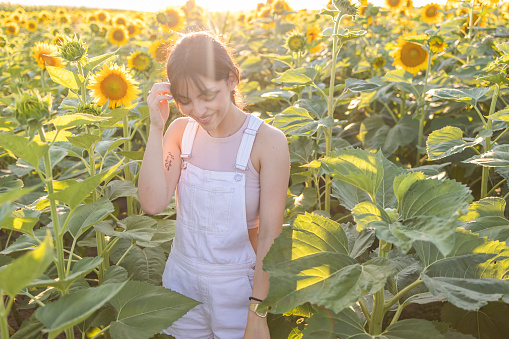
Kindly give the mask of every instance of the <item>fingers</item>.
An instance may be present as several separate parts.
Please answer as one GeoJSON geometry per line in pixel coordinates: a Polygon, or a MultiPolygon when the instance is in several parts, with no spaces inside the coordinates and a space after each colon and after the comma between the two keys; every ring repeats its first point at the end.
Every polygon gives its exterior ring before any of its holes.
{"type": "Polygon", "coordinates": [[[155,83],[152,87],[150,91],[148,93],[147,101],[158,96],[158,95],[170,93],[171,87],[170,83],[155,83]]]}

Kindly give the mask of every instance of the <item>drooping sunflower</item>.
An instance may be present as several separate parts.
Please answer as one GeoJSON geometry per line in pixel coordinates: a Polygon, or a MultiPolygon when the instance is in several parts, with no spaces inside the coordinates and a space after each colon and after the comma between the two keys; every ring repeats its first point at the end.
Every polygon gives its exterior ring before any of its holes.
{"type": "Polygon", "coordinates": [[[140,90],[136,87],[137,83],[125,69],[125,65],[119,66],[115,64],[109,65],[104,64],[102,70],[91,77],[87,88],[91,90],[90,94],[94,99],[94,103],[102,107],[108,100],[109,102],[108,107],[113,108],[123,105],[126,106],[130,105],[137,97],[140,92],[140,90]]]}
{"type": "Polygon", "coordinates": [[[157,17],[163,28],[168,31],[173,31],[178,32],[184,27],[185,23],[185,15],[180,9],[176,8],[168,8],[163,11],[165,17],[159,16],[159,12],[157,17]]]}
{"type": "Polygon", "coordinates": [[[135,69],[137,71],[142,72],[150,69],[153,63],[151,55],[147,52],[143,51],[137,51],[133,53],[127,58],[128,63],[128,67],[135,69]]]}
{"type": "Polygon", "coordinates": [[[34,53],[33,56],[38,64],[39,68],[46,69],[46,65],[63,68],[62,59],[58,57],[50,56],[52,54],[57,52],[58,50],[56,46],[41,42],[37,42],[35,46],[32,49],[34,53]]]}
{"type": "Polygon", "coordinates": [[[6,25],[5,30],[7,34],[13,35],[17,35],[19,32],[20,28],[17,23],[13,22],[8,22],[6,25]]]}
{"type": "Polygon", "coordinates": [[[435,53],[439,53],[445,50],[448,46],[448,45],[442,37],[438,35],[434,35],[429,41],[429,45],[431,50],[435,53]]]}
{"type": "Polygon", "coordinates": [[[167,41],[158,39],[158,40],[153,41],[149,47],[149,52],[157,62],[165,62],[167,58],[168,54],[168,49],[170,45],[171,44],[167,41]]]}
{"type": "Polygon", "coordinates": [[[426,23],[430,24],[430,25],[442,22],[443,18],[443,11],[442,6],[434,3],[430,3],[425,6],[421,9],[421,20],[426,23]]]}
{"type": "Polygon", "coordinates": [[[397,68],[406,70],[411,73],[415,76],[420,71],[426,69],[427,64],[428,52],[422,48],[419,44],[409,41],[407,41],[403,38],[399,38],[398,43],[395,47],[391,53],[391,55],[394,59],[393,65],[397,68]]]}
{"type": "Polygon", "coordinates": [[[27,30],[30,30],[28,31],[33,32],[37,30],[37,22],[32,20],[28,20],[26,26],[27,30]]]}
{"type": "Polygon", "coordinates": [[[129,33],[125,28],[121,27],[114,27],[109,30],[108,37],[110,43],[120,46],[126,45],[129,39],[129,33]]]}
{"type": "Polygon", "coordinates": [[[405,8],[406,4],[406,0],[385,0],[385,7],[386,7],[394,13],[398,13],[405,8]]]}
{"type": "Polygon", "coordinates": [[[291,51],[294,52],[301,52],[305,50],[306,44],[306,37],[301,33],[293,32],[295,33],[293,33],[287,37],[285,47],[291,51]]]}

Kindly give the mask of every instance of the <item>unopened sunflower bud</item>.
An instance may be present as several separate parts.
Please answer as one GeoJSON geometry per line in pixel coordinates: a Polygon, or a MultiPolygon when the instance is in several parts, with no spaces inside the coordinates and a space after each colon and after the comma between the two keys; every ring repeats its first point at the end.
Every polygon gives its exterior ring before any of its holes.
{"type": "Polygon", "coordinates": [[[43,99],[37,89],[29,91],[26,91],[15,99],[15,116],[21,125],[28,126],[37,127],[50,117],[52,99],[50,94],[43,99]]]}
{"type": "Polygon", "coordinates": [[[358,8],[356,5],[352,4],[350,0],[334,0],[334,6],[343,14],[354,16],[358,14],[358,8]]]}
{"type": "Polygon", "coordinates": [[[62,57],[68,61],[73,62],[77,61],[81,59],[86,56],[87,52],[87,48],[82,40],[75,35],[72,39],[66,36],[64,40],[59,47],[59,51],[62,57]]]}
{"type": "Polygon", "coordinates": [[[306,47],[306,36],[300,33],[293,33],[287,38],[285,47],[291,51],[294,52],[304,51],[306,47]]]}
{"type": "Polygon", "coordinates": [[[91,114],[97,116],[103,115],[102,114],[103,112],[101,107],[93,103],[85,103],[87,104],[80,103],[78,107],[75,112],[76,113],[82,113],[91,114]]]}

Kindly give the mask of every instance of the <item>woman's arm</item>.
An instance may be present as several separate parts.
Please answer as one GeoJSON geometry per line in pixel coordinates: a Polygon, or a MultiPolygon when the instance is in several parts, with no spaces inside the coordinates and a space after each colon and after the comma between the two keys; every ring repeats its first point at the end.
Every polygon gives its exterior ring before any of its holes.
{"type": "Polygon", "coordinates": [[[150,113],[150,131],[141,167],[138,182],[138,193],[141,206],[144,212],[148,214],[157,214],[163,211],[172,199],[177,184],[180,176],[181,159],[180,158],[180,144],[183,132],[187,123],[187,119],[176,119],[168,128],[163,138],[163,129],[169,114],[168,102],[172,98],[168,95],[169,89],[169,84],[165,83],[158,83],[153,86],[147,100],[150,113]]]}
{"type": "MultiPolygon", "coordinates": [[[[255,141],[255,146],[260,156],[260,219],[254,280],[253,287],[253,297],[264,299],[267,295],[269,287],[269,274],[262,270],[263,260],[274,240],[282,230],[289,178],[290,165],[288,145],[285,135],[279,130],[269,125],[261,125],[265,129],[260,128],[259,135],[255,141]]],[[[265,318],[261,318],[253,312],[249,312],[245,338],[269,338],[267,323],[265,318]]]]}

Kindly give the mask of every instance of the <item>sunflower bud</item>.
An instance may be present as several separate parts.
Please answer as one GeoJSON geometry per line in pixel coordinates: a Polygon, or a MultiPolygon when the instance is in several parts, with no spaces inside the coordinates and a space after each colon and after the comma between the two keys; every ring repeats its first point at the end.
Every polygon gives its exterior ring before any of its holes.
{"type": "Polygon", "coordinates": [[[351,3],[350,0],[334,0],[334,6],[343,14],[354,16],[358,14],[358,10],[357,6],[351,3]]]}
{"type": "Polygon", "coordinates": [[[62,57],[68,61],[73,62],[77,61],[81,59],[85,56],[87,52],[87,48],[84,43],[79,37],[75,35],[72,39],[66,36],[62,43],[59,47],[59,51],[62,57]]]}
{"type": "Polygon", "coordinates": [[[51,106],[52,104],[52,99],[50,94],[43,99],[37,89],[26,91],[15,99],[15,116],[21,125],[26,126],[38,127],[43,122],[50,117],[51,106]]]}
{"type": "Polygon", "coordinates": [[[298,33],[293,33],[287,38],[286,43],[286,48],[293,52],[300,52],[305,50],[306,46],[306,36],[302,34],[298,33]]]}
{"type": "Polygon", "coordinates": [[[2,48],[6,46],[7,44],[7,39],[3,36],[0,35],[0,48],[2,48]]]}
{"type": "Polygon", "coordinates": [[[80,103],[78,107],[75,111],[75,113],[83,113],[95,115],[95,116],[99,116],[103,114],[103,111],[101,107],[93,103],[80,103]]]}

